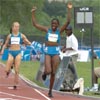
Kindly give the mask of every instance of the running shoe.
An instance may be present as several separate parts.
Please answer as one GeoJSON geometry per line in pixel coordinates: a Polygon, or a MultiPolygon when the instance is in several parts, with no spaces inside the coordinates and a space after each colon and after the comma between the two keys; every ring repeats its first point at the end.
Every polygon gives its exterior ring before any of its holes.
{"type": "Polygon", "coordinates": [[[8,78],[8,77],[10,73],[11,72],[6,72],[6,78],[8,78]]]}
{"type": "Polygon", "coordinates": [[[13,65],[12,64],[11,69],[13,69],[13,65]]]}
{"type": "Polygon", "coordinates": [[[45,73],[42,75],[42,78],[45,82],[47,75],[45,73]]]}
{"type": "Polygon", "coordinates": [[[8,87],[8,89],[12,90],[16,90],[17,88],[17,86],[15,85],[13,86],[8,87]]]}
{"type": "Polygon", "coordinates": [[[17,88],[16,84],[15,86],[14,84],[13,89],[16,90],[17,88]]]}
{"type": "Polygon", "coordinates": [[[98,88],[94,87],[93,87],[88,91],[93,92],[97,92],[98,90],[98,88]]]}

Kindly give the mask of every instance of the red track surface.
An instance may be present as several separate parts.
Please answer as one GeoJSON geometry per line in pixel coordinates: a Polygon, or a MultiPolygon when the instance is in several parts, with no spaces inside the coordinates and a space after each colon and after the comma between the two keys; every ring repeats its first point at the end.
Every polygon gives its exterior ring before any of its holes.
{"type": "Polygon", "coordinates": [[[86,97],[71,95],[73,94],[65,94],[64,92],[64,94],[56,92],[53,92],[54,98],[49,98],[47,95],[48,91],[44,89],[41,89],[33,87],[30,86],[21,79],[19,79],[19,85],[17,90],[15,90],[11,89],[11,86],[13,86],[13,76],[15,76],[11,73],[8,78],[5,78],[4,66],[3,68],[0,64],[0,100],[100,100],[98,99],[86,98],[86,97]]]}

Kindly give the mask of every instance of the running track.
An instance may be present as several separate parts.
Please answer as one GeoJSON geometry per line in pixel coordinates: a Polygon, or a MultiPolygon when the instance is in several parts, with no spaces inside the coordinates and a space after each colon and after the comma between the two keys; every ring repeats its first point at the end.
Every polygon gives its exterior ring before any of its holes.
{"type": "Polygon", "coordinates": [[[45,89],[32,85],[28,85],[28,83],[27,83],[20,78],[19,81],[18,89],[16,90],[11,89],[11,86],[13,86],[13,75],[14,77],[13,73],[10,73],[9,77],[7,78],[5,78],[5,74],[3,65],[1,63],[0,66],[0,100],[100,100],[100,98],[98,99],[99,98],[94,98],[82,96],[65,93],[61,93],[56,91],[53,91],[54,98],[53,96],[53,98],[49,98],[47,94],[49,92],[47,91],[49,90],[45,89]]]}

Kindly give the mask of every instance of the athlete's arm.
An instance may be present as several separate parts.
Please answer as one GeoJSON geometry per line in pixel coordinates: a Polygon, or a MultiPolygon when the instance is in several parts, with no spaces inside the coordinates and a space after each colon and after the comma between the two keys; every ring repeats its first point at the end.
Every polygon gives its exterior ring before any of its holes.
{"type": "Polygon", "coordinates": [[[61,34],[69,24],[71,20],[71,15],[72,3],[70,1],[67,5],[68,11],[66,23],[61,27],[60,32],[61,34]]]}
{"type": "Polygon", "coordinates": [[[64,48],[60,51],[65,52],[69,50],[75,50],[71,47],[69,48],[64,48]]]}
{"type": "Polygon", "coordinates": [[[4,49],[8,46],[10,38],[10,34],[11,35],[10,33],[7,37],[7,38],[4,44],[0,53],[1,54],[5,53],[4,52],[4,49]]]}
{"type": "Polygon", "coordinates": [[[42,31],[47,32],[48,31],[48,27],[44,26],[41,25],[36,22],[35,16],[35,12],[37,8],[35,7],[33,7],[31,11],[32,13],[32,20],[33,26],[42,31]]]}
{"type": "Polygon", "coordinates": [[[23,42],[27,45],[31,45],[31,43],[24,34],[20,34],[22,35],[23,42]]]}

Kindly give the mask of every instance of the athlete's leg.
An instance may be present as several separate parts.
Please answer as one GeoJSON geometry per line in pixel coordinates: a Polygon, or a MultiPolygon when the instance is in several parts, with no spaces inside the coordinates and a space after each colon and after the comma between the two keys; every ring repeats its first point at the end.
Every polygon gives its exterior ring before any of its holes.
{"type": "Polygon", "coordinates": [[[9,75],[11,67],[13,63],[14,59],[12,55],[10,54],[9,53],[8,58],[6,65],[6,69],[5,69],[7,77],[9,75]]]}
{"type": "Polygon", "coordinates": [[[59,64],[60,64],[60,60],[61,62],[59,55],[54,55],[56,56],[52,56],[52,73],[55,74],[59,64]]]}
{"type": "Polygon", "coordinates": [[[55,76],[56,71],[60,62],[60,60],[59,55],[56,55],[52,57],[52,63],[51,61],[52,66],[52,70],[50,80],[49,93],[48,92],[49,97],[52,97],[52,89],[54,84],[55,76]]]}
{"type": "Polygon", "coordinates": [[[45,55],[45,67],[44,72],[42,76],[42,79],[45,80],[46,79],[46,75],[52,74],[51,73],[51,56],[49,55],[45,55]]]}
{"type": "Polygon", "coordinates": [[[18,83],[19,72],[19,68],[21,61],[21,54],[18,54],[15,58],[14,66],[15,70],[15,76],[14,81],[14,85],[15,87],[18,83]]]}
{"type": "Polygon", "coordinates": [[[51,69],[51,56],[49,55],[45,55],[45,72],[46,74],[50,74],[52,70],[51,69]]]}

